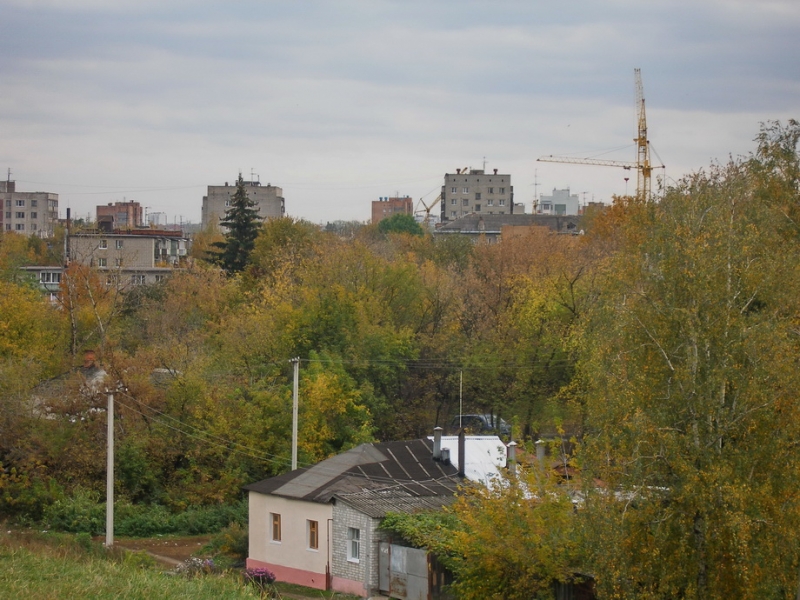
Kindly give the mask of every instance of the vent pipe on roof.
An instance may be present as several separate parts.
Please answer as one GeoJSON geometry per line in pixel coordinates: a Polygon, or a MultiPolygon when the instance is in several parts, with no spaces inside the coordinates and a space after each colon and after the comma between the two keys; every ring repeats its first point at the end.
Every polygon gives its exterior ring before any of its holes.
{"type": "Polygon", "coordinates": [[[496,168],[494,169],[493,170],[494,174],[496,175],[498,171],[498,169],[496,168]]]}
{"type": "Polygon", "coordinates": [[[541,468],[544,469],[545,467],[544,461],[545,463],[546,442],[540,439],[535,442],[536,450],[537,461],[538,461],[541,468]]]}
{"type": "Polygon", "coordinates": [[[512,441],[508,444],[507,451],[507,461],[506,466],[509,474],[514,475],[516,474],[516,450],[517,442],[512,441]]]}
{"type": "Polygon", "coordinates": [[[459,431],[458,442],[458,476],[464,478],[465,476],[465,433],[463,428],[459,431]]]}
{"type": "Polygon", "coordinates": [[[442,448],[441,451],[441,461],[445,464],[450,464],[450,449],[448,448],[442,448]]]}
{"type": "Polygon", "coordinates": [[[442,460],[442,450],[441,445],[442,431],[443,431],[441,427],[435,427],[434,432],[433,460],[442,460]]]}

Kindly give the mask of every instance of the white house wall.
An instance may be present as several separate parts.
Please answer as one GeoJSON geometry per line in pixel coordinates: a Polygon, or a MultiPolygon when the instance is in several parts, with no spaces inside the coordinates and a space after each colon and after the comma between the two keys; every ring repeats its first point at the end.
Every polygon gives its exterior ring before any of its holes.
{"type": "Polygon", "coordinates": [[[329,553],[331,549],[329,537],[332,515],[332,505],[266,495],[250,491],[249,496],[249,557],[247,561],[248,568],[265,567],[274,572],[278,580],[320,589],[326,589],[326,574],[330,561],[329,553]],[[319,536],[318,550],[308,548],[308,520],[317,521],[319,536]],[[281,542],[271,541],[272,513],[281,515],[281,542]]]}
{"type": "Polygon", "coordinates": [[[378,531],[379,519],[371,518],[338,499],[333,507],[332,588],[336,591],[366,597],[377,591],[379,586],[378,567],[380,535],[378,531]],[[352,527],[360,530],[361,554],[358,562],[350,561],[347,556],[348,530],[352,527]]]}

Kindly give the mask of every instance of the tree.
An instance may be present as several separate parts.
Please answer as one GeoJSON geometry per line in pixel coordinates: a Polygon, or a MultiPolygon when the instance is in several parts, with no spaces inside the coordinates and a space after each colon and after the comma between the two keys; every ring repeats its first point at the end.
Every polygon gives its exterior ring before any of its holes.
{"type": "Polygon", "coordinates": [[[240,172],[236,186],[236,190],[231,200],[230,207],[226,212],[224,219],[220,222],[220,226],[225,228],[224,241],[211,243],[211,246],[220,250],[210,252],[211,260],[220,266],[229,274],[234,274],[243,271],[247,265],[261,226],[261,218],[255,208],[255,203],[249,199],[241,173],[240,172]]]}
{"type": "Polygon", "coordinates": [[[797,595],[800,563],[800,511],[797,490],[800,485],[800,404],[797,400],[800,302],[800,247],[792,209],[798,205],[798,124],[793,122],[788,127],[772,124],[763,129],[757,154],[685,178],[658,203],[643,203],[609,266],[602,292],[586,331],[582,376],[587,392],[587,423],[593,433],[584,440],[583,463],[586,502],[582,512],[600,594],[613,598],[788,598],[797,595]]]}
{"type": "Polygon", "coordinates": [[[397,213],[389,217],[382,220],[378,223],[378,230],[382,233],[386,234],[391,233],[404,233],[421,236],[424,235],[423,229],[416,221],[412,215],[397,213]]]}

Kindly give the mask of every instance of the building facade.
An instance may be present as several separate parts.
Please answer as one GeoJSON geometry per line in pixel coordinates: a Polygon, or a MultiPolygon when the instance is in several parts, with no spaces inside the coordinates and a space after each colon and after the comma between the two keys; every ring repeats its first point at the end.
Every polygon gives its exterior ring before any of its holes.
{"type": "Polygon", "coordinates": [[[111,232],[85,232],[69,235],[69,260],[98,270],[107,274],[109,283],[115,282],[121,286],[150,284],[159,282],[181,265],[187,254],[187,240],[180,232],[143,229],[127,231],[118,230],[111,232]]]}
{"type": "Polygon", "coordinates": [[[498,170],[494,169],[492,173],[487,174],[481,169],[457,169],[455,174],[445,174],[444,183],[442,187],[440,212],[442,224],[471,214],[486,215],[505,215],[514,213],[514,198],[510,174],[498,174],[498,170]]]}
{"type": "Polygon", "coordinates": [[[577,194],[571,194],[569,188],[559,190],[554,188],[552,194],[548,196],[542,194],[536,212],[539,214],[564,216],[565,215],[578,215],[582,213],[579,198],[577,194]]]}
{"type": "Polygon", "coordinates": [[[382,197],[377,201],[372,201],[372,215],[371,222],[374,224],[395,214],[404,214],[413,215],[413,200],[408,196],[403,197],[382,197]]]}
{"type": "Polygon", "coordinates": [[[120,229],[141,227],[144,223],[143,214],[143,209],[139,202],[130,201],[110,203],[106,205],[100,205],[96,207],[96,217],[98,224],[103,223],[110,223],[110,229],[120,229]]]}
{"type": "Polygon", "coordinates": [[[58,221],[58,194],[43,192],[18,192],[14,181],[1,181],[0,186],[0,199],[2,199],[3,212],[2,226],[4,231],[11,231],[24,235],[35,235],[41,237],[51,237],[58,221]]]}
{"type": "MultiPolygon", "coordinates": [[[[285,215],[285,203],[282,188],[268,184],[264,187],[259,181],[245,181],[244,185],[249,199],[255,203],[255,207],[262,219],[279,218],[285,215]]],[[[236,190],[236,185],[231,185],[227,182],[222,186],[208,186],[207,195],[203,197],[202,208],[201,227],[205,228],[212,224],[218,226],[230,205],[233,196],[236,190]]]]}

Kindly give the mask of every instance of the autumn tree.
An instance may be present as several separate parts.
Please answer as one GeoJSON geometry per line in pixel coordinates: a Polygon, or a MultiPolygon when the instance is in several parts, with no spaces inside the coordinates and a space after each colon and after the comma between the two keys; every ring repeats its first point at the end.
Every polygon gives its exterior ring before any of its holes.
{"type": "Polygon", "coordinates": [[[236,185],[236,190],[230,201],[230,207],[226,210],[225,217],[220,221],[220,226],[224,228],[224,240],[220,242],[215,242],[210,245],[217,249],[210,252],[211,260],[230,274],[238,273],[244,270],[248,262],[261,226],[262,219],[255,208],[256,204],[248,197],[246,188],[240,172],[236,185]]]}
{"type": "Polygon", "coordinates": [[[758,151],[751,157],[731,161],[688,177],[670,190],[660,202],[641,205],[606,272],[601,296],[588,326],[581,377],[587,391],[587,419],[591,433],[584,441],[585,504],[581,510],[593,555],[591,566],[602,598],[794,598],[798,591],[800,509],[797,492],[800,481],[800,462],[797,451],[800,434],[798,318],[800,314],[800,247],[794,215],[798,202],[798,123],[770,124],[761,131],[758,151]]]}
{"type": "Polygon", "coordinates": [[[421,226],[416,221],[412,215],[401,213],[396,213],[382,220],[378,224],[378,230],[382,233],[404,233],[421,236],[424,232],[421,226]]]}

